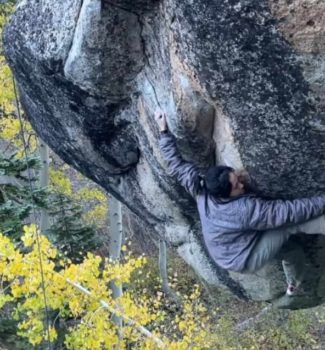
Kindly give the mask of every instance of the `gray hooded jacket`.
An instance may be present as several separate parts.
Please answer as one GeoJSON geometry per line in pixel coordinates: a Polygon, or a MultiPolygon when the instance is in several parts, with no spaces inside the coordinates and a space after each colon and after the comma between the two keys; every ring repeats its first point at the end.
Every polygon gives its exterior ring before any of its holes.
{"type": "Polygon", "coordinates": [[[170,174],[175,177],[196,200],[201,222],[204,239],[210,255],[219,266],[228,270],[243,271],[247,260],[263,231],[278,228],[285,225],[298,224],[320,215],[324,212],[325,204],[325,196],[317,196],[309,198],[290,200],[265,200],[252,195],[243,195],[232,201],[220,203],[208,196],[209,217],[205,213],[205,195],[203,191],[197,194],[195,188],[198,181],[199,171],[195,165],[183,160],[177,149],[174,137],[169,132],[161,134],[160,147],[163,157],[167,162],[170,174]]]}

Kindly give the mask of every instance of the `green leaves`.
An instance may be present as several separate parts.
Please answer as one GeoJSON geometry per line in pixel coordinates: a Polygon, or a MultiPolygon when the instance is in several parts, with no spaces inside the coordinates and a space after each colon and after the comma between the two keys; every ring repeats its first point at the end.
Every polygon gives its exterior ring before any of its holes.
{"type": "MultiPolygon", "coordinates": [[[[35,170],[40,170],[40,164],[39,157],[31,156],[22,159],[17,157],[17,152],[6,158],[0,155],[0,175],[13,176],[23,180],[28,181],[28,174],[21,174],[26,171],[27,173],[28,169],[35,170]]],[[[36,179],[35,177],[30,180],[35,181],[36,179]]]]}
{"type": "Polygon", "coordinates": [[[39,160],[35,157],[31,157],[26,160],[18,158],[15,154],[7,158],[0,156],[0,230],[5,234],[10,236],[16,240],[19,240],[24,222],[31,215],[33,208],[43,208],[48,206],[47,198],[48,194],[47,190],[35,186],[36,177],[30,180],[33,184],[31,187],[28,178],[27,170],[33,174],[39,167],[39,160]]]}

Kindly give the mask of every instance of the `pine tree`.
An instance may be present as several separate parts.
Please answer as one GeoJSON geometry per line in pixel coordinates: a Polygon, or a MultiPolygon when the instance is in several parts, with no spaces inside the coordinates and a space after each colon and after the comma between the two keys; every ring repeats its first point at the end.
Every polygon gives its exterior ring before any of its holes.
{"type": "Polygon", "coordinates": [[[32,177],[29,182],[27,173],[35,172],[39,167],[39,160],[35,157],[30,157],[26,159],[19,159],[15,154],[7,158],[0,156],[0,231],[5,234],[8,235],[17,240],[23,232],[23,226],[31,215],[34,209],[44,208],[48,206],[47,199],[47,190],[34,185],[36,178],[32,177]]]}
{"type": "Polygon", "coordinates": [[[81,207],[73,203],[74,202],[62,193],[52,194],[51,205],[49,211],[50,217],[54,219],[54,223],[50,227],[47,233],[50,238],[52,236],[53,242],[58,249],[66,254],[66,256],[74,262],[78,262],[82,261],[83,257],[82,253],[94,250],[99,246],[100,242],[99,238],[96,237],[94,227],[86,224],[82,218],[83,213],[81,207]]]}

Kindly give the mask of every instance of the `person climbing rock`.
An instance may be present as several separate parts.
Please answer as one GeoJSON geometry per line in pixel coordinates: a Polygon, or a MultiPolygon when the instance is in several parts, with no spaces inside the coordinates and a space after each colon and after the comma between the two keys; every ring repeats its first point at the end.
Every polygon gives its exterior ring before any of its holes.
{"type": "Polygon", "coordinates": [[[229,166],[211,166],[203,177],[196,166],[190,162],[184,161],[177,148],[175,139],[169,131],[165,113],[158,111],[155,117],[159,127],[160,135],[159,145],[163,156],[167,163],[171,176],[175,176],[190,194],[195,198],[202,226],[203,236],[208,252],[217,265],[228,270],[244,273],[251,273],[258,270],[276,257],[281,258],[288,285],[286,293],[290,296],[299,294],[299,287],[303,280],[305,265],[305,255],[302,247],[294,242],[289,241],[290,236],[300,233],[307,234],[325,234],[325,219],[323,215],[325,208],[325,195],[315,196],[308,198],[289,200],[272,199],[268,200],[246,190],[242,175],[229,166]]]}

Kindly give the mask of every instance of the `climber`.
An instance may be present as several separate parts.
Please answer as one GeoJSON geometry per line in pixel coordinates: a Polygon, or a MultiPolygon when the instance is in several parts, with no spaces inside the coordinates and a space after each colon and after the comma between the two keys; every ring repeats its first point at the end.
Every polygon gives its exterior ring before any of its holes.
{"type": "Polygon", "coordinates": [[[161,134],[159,143],[162,154],[167,163],[171,175],[175,177],[196,200],[202,227],[205,244],[212,259],[222,268],[243,273],[251,273],[261,268],[276,256],[281,258],[288,285],[286,292],[288,296],[299,294],[301,290],[300,285],[303,281],[305,265],[305,259],[302,247],[288,238],[292,235],[300,233],[309,234],[325,234],[325,220],[323,214],[325,210],[325,195],[293,200],[267,200],[247,191],[242,175],[237,172],[232,168],[227,166],[211,166],[203,177],[195,165],[182,159],[177,149],[174,137],[169,131],[165,114],[159,110],[156,114],[156,118],[161,134]]]}

